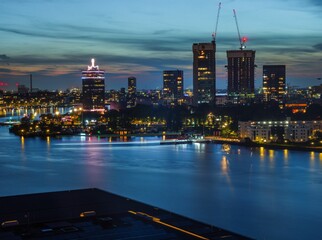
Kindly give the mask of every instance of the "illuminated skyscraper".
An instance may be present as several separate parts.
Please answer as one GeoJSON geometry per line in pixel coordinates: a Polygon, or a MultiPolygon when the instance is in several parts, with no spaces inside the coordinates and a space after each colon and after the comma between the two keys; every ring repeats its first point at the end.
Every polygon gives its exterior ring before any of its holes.
{"type": "Polygon", "coordinates": [[[89,68],[85,71],[82,71],[82,86],[83,102],[83,106],[84,110],[103,110],[105,106],[104,101],[105,103],[105,75],[104,77],[105,72],[103,70],[99,70],[99,66],[95,66],[95,61],[93,58],[91,61],[92,65],[87,67],[89,68]]]}
{"type": "Polygon", "coordinates": [[[130,96],[134,96],[136,93],[136,78],[132,76],[133,77],[129,77],[128,80],[128,95],[130,96]]]}
{"type": "Polygon", "coordinates": [[[163,94],[164,98],[175,100],[182,99],[183,97],[183,71],[181,70],[169,70],[167,71],[163,71],[163,94]]]}
{"type": "Polygon", "coordinates": [[[243,98],[250,98],[254,96],[254,89],[255,67],[255,51],[251,50],[228,50],[227,52],[228,66],[227,64],[228,78],[228,87],[227,92],[229,97],[238,99],[243,98]]]}
{"type": "Polygon", "coordinates": [[[274,100],[280,102],[282,102],[286,92],[285,91],[285,84],[286,70],[285,65],[264,65],[263,68],[263,88],[264,100],[267,101],[274,100]]]}
{"type": "Polygon", "coordinates": [[[216,58],[215,60],[216,45],[214,41],[208,43],[194,43],[192,47],[193,51],[193,93],[194,105],[203,103],[207,103],[213,105],[215,104],[216,84],[216,68],[215,64],[216,58]]]}

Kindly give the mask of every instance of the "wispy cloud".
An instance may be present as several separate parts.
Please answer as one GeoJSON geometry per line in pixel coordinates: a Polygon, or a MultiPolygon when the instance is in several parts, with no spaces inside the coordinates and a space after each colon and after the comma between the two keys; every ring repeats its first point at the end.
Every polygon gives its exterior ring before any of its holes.
{"type": "Polygon", "coordinates": [[[322,7],[322,2],[319,0],[309,0],[309,2],[316,6],[322,7]]]}
{"type": "Polygon", "coordinates": [[[321,43],[314,45],[313,48],[318,51],[322,51],[322,43],[321,43]]]}
{"type": "Polygon", "coordinates": [[[0,54],[0,63],[3,63],[9,65],[10,57],[9,58],[6,54],[2,54],[1,56],[0,54]]]}
{"type": "MultiPolygon", "coordinates": [[[[95,57],[101,67],[107,71],[109,81],[114,84],[127,82],[116,81],[128,75],[138,75],[142,81],[152,87],[154,83],[151,79],[160,80],[162,71],[171,68],[184,70],[190,85],[192,76],[192,42],[209,42],[215,21],[216,3],[210,4],[209,8],[195,9],[200,0],[167,0],[163,1],[133,0],[112,1],[94,0],[93,4],[95,8],[89,7],[90,2],[83,0],[13,0],[6,2],[0,2],[0,8],[6,17],[0,19],[1,45],[7,51],[0,56],[0,65],[5,66],[8,72],[2,71],[0,79],[22,76],[28,72],[33,72],[44,80],[44,84],[48,84],[56,77],[52,84],[63,85],[62,79],[70,78],[74,83],[79,84],[80,71],[86,67],[90,58],[95,57]],[[50,9],[59,9],[59,11],[47,11],[50,9]],[[10,60],[10,67],[6,65],[10,60]]],[[[238,17],[243,31],[252,33],[246,48],[256,50],[257,76],[260,77],[261,65],[278,63],[290,65],[288,74],[299,75],[303,72],[317,72],[320,68],[317,63],[321,61],[322,33],[318,27],[322,24],[315,15],[321,8],[322,4],[320,0],[253,1],[249,0],[242,1],[228,0],[223,3],[217,38],[217,60],[218,76],[222,81],[225,77],[226,50],[240,48],[232,14],[233,7],[240,10],[238,17]]]]}

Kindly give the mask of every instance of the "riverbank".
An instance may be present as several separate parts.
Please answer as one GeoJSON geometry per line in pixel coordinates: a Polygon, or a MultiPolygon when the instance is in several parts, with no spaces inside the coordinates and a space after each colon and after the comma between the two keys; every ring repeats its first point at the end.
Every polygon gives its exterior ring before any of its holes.
{"type": "Polygon", "coordinates": [[[250,147],[263,147],[267,149],[283,149],[301,151],[307,151],[322,152],[322,146],[315,146],[303,145],[303,143],[298,143],[288,144],[282,143],[284,144],[274,143],[267,143],[247,142],[241,142],[231,141],[227,139],[227,141],[223,140],[215,140],[211,139],[213,143],[226,144],[236,145],[250,147]]]}

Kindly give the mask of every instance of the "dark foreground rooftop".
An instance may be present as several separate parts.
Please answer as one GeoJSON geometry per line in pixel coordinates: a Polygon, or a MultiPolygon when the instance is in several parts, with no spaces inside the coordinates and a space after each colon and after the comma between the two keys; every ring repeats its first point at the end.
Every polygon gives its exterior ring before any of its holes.
{"type": "Polygon", "coordinates": [[[60,239],[93,239],[97,240],[114,239],[227,239],[249,239],[242,236],[216,227],[201,223],[185,217],[107,192],[97,189],[86,189],[82,190],[78,190],[16,196],[4,197],[0,197],[0,240],[29,239],[49,239],[53,240],[60,239]]]}

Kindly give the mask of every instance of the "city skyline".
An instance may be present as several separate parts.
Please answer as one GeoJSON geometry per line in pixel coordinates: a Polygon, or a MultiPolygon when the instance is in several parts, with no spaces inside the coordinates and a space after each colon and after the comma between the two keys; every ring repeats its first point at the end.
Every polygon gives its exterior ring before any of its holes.
{"type": "MultiPolygon", "coordinates": [[[[192,88],[192,55],[191,45],[195,42],[210,42],[215,26],[219,1],[208,0],[201,5],[197,0],[186,1],[182,0],[153,2],[146,0],[132,1],[128,0],[118,1],[68,1],[15,0],[0,3],[1,9],[0,20],[2,37],[0,41],[0,81],[9,85],[0,87],[6,90],[16,89],[15,83],[29,85],[29,73],[33,74],[34,87],[48,90],[81,87],[81,72],[91,58],[96,58],[98,66],[106,72],[106,89],[117,89],[127,86],[128,77],[136,76],[138,89],[162,89],[162,74],[164,70],[179,69],[184,71],[185,79],[184,88],[192,88]]],[[[246,44],[248,50],[256,50],[256,68],[255,87],[262,87],[262,65],[287,65],[286,83],[302,87],[322,84],[316,79],[321,78],[322,42],[322,33],[320,27],[322,19],[318,12],[322,9],[322,2],[315,0],[297,1],[256,1],[246,0],[242,2],[227,0],[222,3],[216,40],[217,46],[217,89],[227,89],[227,76],[225,65],[227,65],[226,50],[237,50],[239,46],[235,21],[232,10],[236,8],[241,35],[247,36],[249,40],[246,44]]]]}

